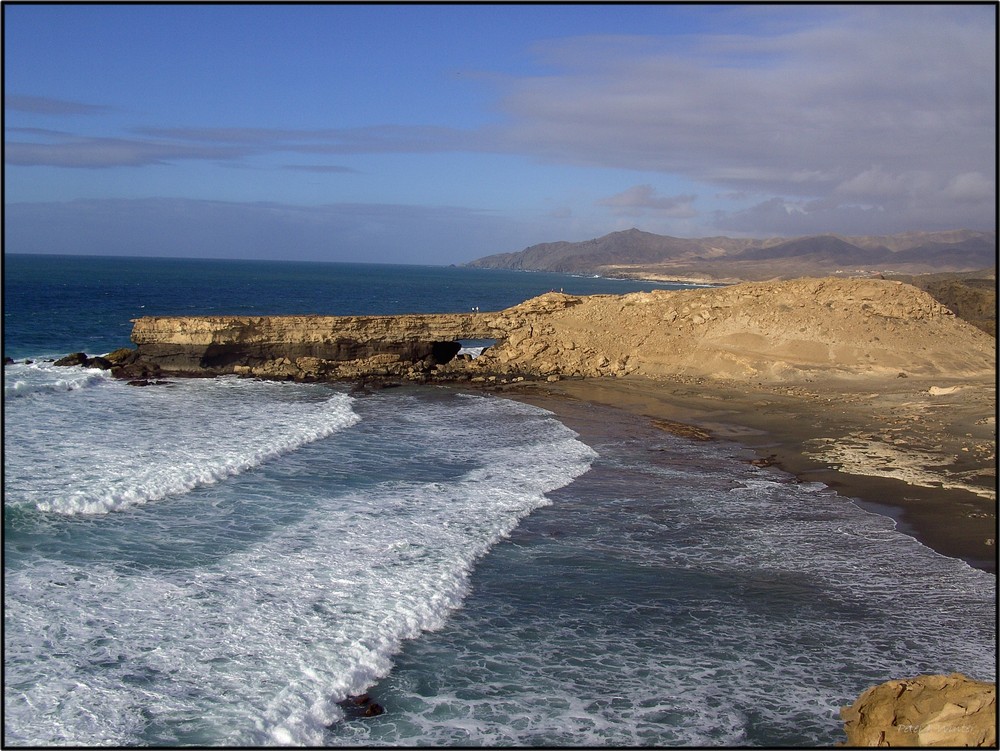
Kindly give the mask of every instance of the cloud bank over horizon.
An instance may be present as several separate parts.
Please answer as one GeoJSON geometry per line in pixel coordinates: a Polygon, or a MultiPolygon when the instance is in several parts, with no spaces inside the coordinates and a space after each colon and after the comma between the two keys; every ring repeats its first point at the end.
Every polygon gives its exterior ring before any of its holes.
{"type": "MultiPolygon", "coordinates": [[[[142,255],[142,226],[171,229],[190,247],[240,247],[252,258],[293,237],[300,257],[352,260],[343,251],[406,262],[453,263],[551,240],[580,240],[633,226],[659,234],[768,236],[889,234],[909,230],[993,229],[996,221],[996,8],[985,6],[635,6],[620,16],[611,7],[515,7],[456,10],[431,6],[397,11],[429,23],[409,44],[351,76],[343,74],[354,60],[273,89],[215,74],[234,102],[218,101],[205,92],[188,106],[176,106],[188,79],[164,83],[147,104],[127,97],[141,85],[131,79],[124,47],[107,87],[61,82],[26,67],[46,50],[26,34],[47,14],[25,6],[5,9],[8,28],[5,157],[6,245],[91,253],[98,238],[134,234],[142,255]],[[427,62],[426,80],[400,67],[441,35],[490,33],[476,21],[525,21],[538,18],[532,32],[510,33],[495,56],[478,48],[427,62]],[[100,226],[112,206],[124,228],[100,226]],[[372,83],[380,74],[396,77],[384,92],[372,83]],[[342,94],[318,99],[325,86],[342,94]]],[[[347,20],[345,34],[384,20],[393,9],[319,7],[265,10],[294,27],[312,17],[347,20]]],[[[308,58],[309,38],[271,57],[277,76],[291,67],[320,71],[325,47],[308,58]]],[[[102,9],[123,28],[143,17],[134,8],[120,14],[102,9]]],[[[173,6],[169,19],[200,17],[198,7],[173,6]]],[[[226,30],[218,25],[213,41],[225,40],[226,30]]]]}

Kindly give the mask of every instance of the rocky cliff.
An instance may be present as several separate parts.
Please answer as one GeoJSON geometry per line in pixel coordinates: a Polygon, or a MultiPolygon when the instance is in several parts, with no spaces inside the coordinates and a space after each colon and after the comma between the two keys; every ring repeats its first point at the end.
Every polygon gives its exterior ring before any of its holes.
{"type": "Polygon", "coordinates": [[[967,747],[997,747],[996,685],[972,680],[960,674],[950,675],[925,675],[903,680],[893,680],[868,689],[852,705],[841,710],[848,746],[921,747],[926,746],[967,747]]]}
{"type": "Polygon", "coordinates": [[[139,348],[125,372],[127,376],[169,373],[214,375],[235,374],[298,380],[316,380],[380,376],[405,376],[426,372],[453,359],[460,349],[459,339],[492,339],[501,334],[490,325],[490,315],[473,313],[449,315],[357,316],[266,316],[148,317],[135,320],[131,339],[139,348]]]}
{"type": "Polygon", "coordinates": [[[593,377],[635,375],[658,378],[680,375],[768,382],[807,381],[822,376],[861,377],[879,375],[975,376],[994,372],[995,340],[963,321],[924,292],[903,283],[883,280],[826,278],[735,285],[730,287],[579,297],[553,292],[496,313],[385,316],[163,317],[135,319],[132,337],[139,350],[115,362],[127,377],[172,373],[211,375],[231,373],[272,378],[312,380],[376,377],[462,380],[495,377],[593,377]],[[479,359],[456,358],[459,339],[496,339],[479,359]]]}

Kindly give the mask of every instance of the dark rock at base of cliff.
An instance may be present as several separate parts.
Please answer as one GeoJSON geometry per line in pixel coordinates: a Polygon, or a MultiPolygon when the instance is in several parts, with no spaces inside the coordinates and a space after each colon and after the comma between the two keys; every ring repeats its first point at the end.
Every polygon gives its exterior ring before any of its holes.
{"type": "Polygon", "coordinates": [[[156,364],[141,362],[137,362],[125,366],[113,368],[112,373],[115,377],[124,380],[147,379],[155,377],[160,375],[160,369],[156,364]]]}
{"type": "MultiPolygon", "coordinates": [[[[89,357],[83,352],[72,353],[55,361],[54,366],[81,366],[115,371],[130,366],[138,364],[138,350],[126,348],[121,348],[106,355],[89,357]]],[[[113,374],[119,377],[133,377],[131,372],[123,376],[116,372],[113,374]]],[[[141,367],[148,369],[148,364],[141,367]]]]}
{"type": "Polygon", "coordinates": [[[54,362],[55,366],[68,366],[86,365],[88,358],[84,352],[76,352],[59,359],[54,362]]]}
{"type": "Polygon", "coordinates": [[[144,343],[139,346],[138,356],[142,361],[158,365],[167,370],[204,370],[213,374],[237,373],[240,367],[258,367],[271,361],[312,359],[330,364],[342,364],[391,354],[399,362],[416,368],[427,369],[450,362],[462,348],[459,342],[435,340],[384,340],[361,341],[346,337],[322,342],[221,342],[203,345],[144,343]]]}
{"type": "Polygon", "coordinates": [[[122,380],[147,382],[160,375],[161,371],[159,365],[141,359],[138,349],[121,348],[107,355],[105,359],[110,362],[110,368],[113,376],[122,380]]]}
{"type": "Polygon", "coordinates": [[[98,368],[102,370],[111,370],[114,366],[112,362],[108,358],[101,356],[95,356],[86,359],[85,366],[93,368],[98,368]]]}
{"type": "Polygon", "coordinates": [[[139,350],[131,348],[119,348],[103,357],[115,367],[123,366],[137,361],[139,357],[139,350]]]}
{"type": "Polygon", "coordinates": [[[369,395],[382,390],[401,387],[404,382],[396,378],[372,376],[366,376],[355,380],[348,393],[355,396],[362,396],[369,395]]]}

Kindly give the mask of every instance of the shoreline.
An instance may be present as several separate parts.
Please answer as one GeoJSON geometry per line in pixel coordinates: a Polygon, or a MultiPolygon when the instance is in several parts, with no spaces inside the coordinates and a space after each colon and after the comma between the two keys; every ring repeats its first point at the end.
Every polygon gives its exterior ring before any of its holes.
{"type": "Polygon", "coordinates": [[[776,466],[802,481],[822,483],[868,510],[894,519],[898,530],[945,556],[962,559],[971,566],[996,575],[995,385],[984,380],[926,379],[844,381],[799,385],[756,385],[691,378],[662,381],[627,376],[620,379],[568,379],[542,384],[529,382],[498,388],[495,393],[541,406],[572,423],[572,404],[598,404],[650,420],[654,426],[695,439],[732,441],[757,455],[757,466],[776,466]]]}

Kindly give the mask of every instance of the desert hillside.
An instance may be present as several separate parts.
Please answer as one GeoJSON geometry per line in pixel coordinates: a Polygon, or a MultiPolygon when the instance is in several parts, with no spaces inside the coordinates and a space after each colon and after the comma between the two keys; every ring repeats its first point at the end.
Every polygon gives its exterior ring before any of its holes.
{"type": "Polygon", "coordinates": [[[960,319],[925,292],[897,281],[870,279],[807,278],[782,282],[745,283],[728,287],[577,297],[552,292],[501,312],[491,326],[509,333],[477,361],[477,368],[499,371],[520,371],[539,375],[598,376],[635,374],[655,378],[678,375],[762,381],[806,381],[821,377],[980,376],[994,371],[995,339],[960,319]]]}
{"type": "Polygon", "coordinates": [[[905,282],[924,290],[958,316],[995,337],[997,328],[997,305],[995,272],[987,270],[979,272],[924,274],[920,275],[893,275],[888,278],[905,282]]]}
{"type": "Polygon", "coordinates": [[[883,236],[851,236],[831,235],[760,239],[716,237],[686,239],[654,234],[633,228],[582,242],[553,242],[534,245],[517,252],[500,253],[471,261],[468,266],[479,267],[598,274],[606,276],[727,281],[785,279],[806,276],[893,273],[917,274],[976,270],[996,266],[996,233],[964,230],[941,232],[912,232],[883,236]]]}

